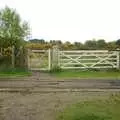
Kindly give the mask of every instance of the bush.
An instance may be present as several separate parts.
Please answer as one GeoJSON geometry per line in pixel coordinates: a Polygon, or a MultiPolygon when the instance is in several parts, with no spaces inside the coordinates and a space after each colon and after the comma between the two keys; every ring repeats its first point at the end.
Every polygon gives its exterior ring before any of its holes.
{"type": "Polygon", "coordinates": [[[52,72],[61,72],[63,70],[58,66],[53,66],[51,70],[49,71],[52,72]]]}

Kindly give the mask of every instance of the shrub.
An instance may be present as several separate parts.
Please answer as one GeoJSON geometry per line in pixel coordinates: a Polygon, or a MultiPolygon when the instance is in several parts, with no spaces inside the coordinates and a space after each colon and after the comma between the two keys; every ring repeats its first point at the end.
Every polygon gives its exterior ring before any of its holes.
{"type": "Polygon", "coordinates": [[[63,70],[59,67],[61,66],[55,65],[55,67],[54,65],[50,71],[51,72],[61,72],[63,70]]]}

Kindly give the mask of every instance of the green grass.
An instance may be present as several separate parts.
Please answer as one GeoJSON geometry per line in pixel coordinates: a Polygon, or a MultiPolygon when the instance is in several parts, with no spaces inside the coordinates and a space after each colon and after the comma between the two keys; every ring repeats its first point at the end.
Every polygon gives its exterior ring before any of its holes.
{"type": "Polygon", "coordinates": [[[30,76],[31,74],[32,73],[24,69],[18,68],[13,68],[15,69],[9,68],[7,69],[0,70],[0,77],[19,77],[30,76]]]}
{"type": "Polygon", "coordinates": [[[107,100],[100,100],[86,101],[75,104],[70,106],[66,108],[65,109],[64,111],[58,114],[57,120],[120,120],[120,95],[118,96],[113,96],[111,97],[107,100]]]}
{"type": "Polygon", "coordinates": [[[19,72],[13,73],[8,73],[0,72],[0,77],[19,77],[30,76],[32,74],[29,72],[21,72],[17,73],[19,72]]]}
{"type": "Polygon", "coordinates": [[[120,72],[118,71],[64,71],[60,72],[56,72],[52,74],[59,78],[117,78],[115,79],[120,78],[120,72]]]}

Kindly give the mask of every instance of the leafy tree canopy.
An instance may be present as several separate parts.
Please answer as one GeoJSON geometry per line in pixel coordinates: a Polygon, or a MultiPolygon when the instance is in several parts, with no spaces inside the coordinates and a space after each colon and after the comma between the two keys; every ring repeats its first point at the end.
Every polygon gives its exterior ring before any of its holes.
{"type": "Polygon", "coordinates": [[[45,40],[43,39],[33,39],[29,40],[31,43],[37,43],[44,44],[45,42],[45,40]]]}
{"type": "Polygon", "coordinates": [[[0,10],[0,46],[3,47],[13,46],[13,44],[16,48],[17,47],[23,44],[23,42],[25,39],[29,34],[29,30],[28,23],[25,21],[23,22],[20,17],[20,16],[16,11],[15,9],[12,9],[8,7],[4,7],[6,8],[0,10]]]}

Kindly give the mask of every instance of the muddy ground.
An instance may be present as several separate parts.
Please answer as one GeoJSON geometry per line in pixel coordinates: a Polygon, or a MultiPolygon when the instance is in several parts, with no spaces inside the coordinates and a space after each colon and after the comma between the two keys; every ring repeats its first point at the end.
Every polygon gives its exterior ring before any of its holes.
{"type": "Polygon", "coordinates": [[[65,81],[63,80],[59,80],[48,74],[38,73],[34,73],[33,76],[24,78],[8,78],[10,79],[2,78],[0,80],[0,120],[56,120],[57,114],[63,110],[65,106],[81,101],[91,99],[109,99],[110,96],[114,94],[120,94],[120,92],[119,87],[120,89],[119,81],[113,80],[105,80],[107,81],[101,80],[69,80],[65,81]]]}

